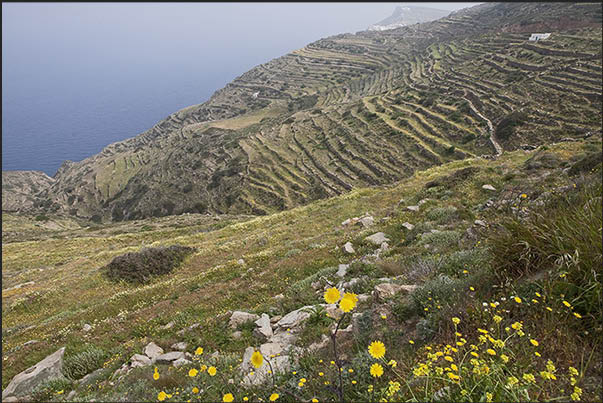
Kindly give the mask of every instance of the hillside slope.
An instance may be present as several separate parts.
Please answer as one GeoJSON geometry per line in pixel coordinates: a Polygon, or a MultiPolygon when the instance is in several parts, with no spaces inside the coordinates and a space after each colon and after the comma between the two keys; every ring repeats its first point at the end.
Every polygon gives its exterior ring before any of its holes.
{"type": "Polygon", "coordinates": [[[366,186],[392,183],[425,168],[454,160],[547,143],[565,138],[581,138],[600,130],[601,82],[601,6],[593,4],[553,3],[488,3],[427,23],[386,31],[339,35],[317,41],[301,49],[250,70],[214,94],[208,102],[180,110],[141,135],[106,147],[101,153],[79,162],[66,162],[55,175],[55,182],[39,195],[37,207],[95,220],[119,220],[193,212],[264,214],[285,209],[366,186]],[[536,43],[526,41],[533,30],[554,32],[548,41],[536,43]]]}

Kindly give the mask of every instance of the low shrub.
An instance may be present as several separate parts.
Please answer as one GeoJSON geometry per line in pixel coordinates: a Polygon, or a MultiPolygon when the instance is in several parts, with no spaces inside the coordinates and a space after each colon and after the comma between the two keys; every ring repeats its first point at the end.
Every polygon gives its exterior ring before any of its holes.
{"type": "Polygon", "coordinates": [[[152,277],[162,275],[169,273],[189,254],[196,250],[193,248],[175,245],[167,247],[146,248],[138,252],[131,252],[115,257],[108,265],[103,268],[108,277],[112,280],[117,281],[124,280],[131,283],[144,283],[149,281],[152,277]]]}
{"type": "Polygon", "coordinates": [[[103,350],[95,346],[90,346],[83,351],[77,354],[71,356],[67,356],[64,358],[63,373],[68,379],[75,380],[79,379],[102,366],[104,361],[107,357],[107,353],[103,350]]]}

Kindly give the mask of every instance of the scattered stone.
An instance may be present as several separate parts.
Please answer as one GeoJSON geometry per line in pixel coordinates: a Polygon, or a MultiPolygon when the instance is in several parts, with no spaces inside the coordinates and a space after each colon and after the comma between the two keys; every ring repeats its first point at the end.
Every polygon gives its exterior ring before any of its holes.
{"type": "Polygon", "coordinates": [[[319,290],[321,288],[321,284],[320,280],[317,280],[311,283],[311,287],[315,290],[319,290]]]}
{"type": "Polygon", "coordinates": [[[290,350],[297,339],[297,336],[294,334],[285,330],[282,330],[277,328],[274,332],[273,337],[268,342],[280,344],[286,350],[290,350]]]}
{"type": "Polygon", "coordinates": [[[359,294],[358,296],[357,294],[358,302],[365,302],[369,300],[370,299],[370,295],[366,294],[359,294]]]}
{"type": "Polygon", "coordinates": [[[172,351],[174,352],[170,352],[162,354],[155,358],[154,363],[161,364],[170,364],[177,360],[181,359],[185,359],[185,355],[183,352],[179,351],[172,351]]]}
{"type": "Polygon", "coordinates": [[[383,232],[379,232],[365,238],[365,240],[370,242],[374,244],[375,245],[380,246],[385,242],[389,241],[389,240],[383,232]]]}
{"type": "Polygon", "coordinates": [[[487,225],[485,221],[481,220],[475,220],[474,223],[476,225],[483,226],[481,227],[486,227],[487,225]]]}
{"type": "Polygon", "coordinates": [[[260,351],[266,360],[270,361],[270,365],[267,363],[257,369],[253,367],[250,361],[252,355],[255,350],[253,347],[248,347],[245,351],[242,364],[241,365],[241,371],[244,376],[241,384],[248,385],[259,385],[272,378],[268,372],[272,366],[275,375],[286,372],[290,371],[291,363],[288,355],[281,355],[271,358],[270,355],[276,351],[280,352],[283,349],[279,349],[274,346],[267,346],[267,344],[275,344],[273,343],[266,343],[260,347],[260,351]]]}
{"type": "Polygon", "coordinates": [[[325,334],[323,334],[320,341],[312,343],[307,349],[310,353],[311,352],[319,350],[326,348],[329,344],[331,339],[325,334]]]}
{"type": "Polygon", "coordinates": [[[343,278],[346,275],[349,264],[339,264],[338,269],[338,270],[336,273],[336,275],[343,278]]]}
{"type": "Polygon", "coordinates": [[[342,286],[344,289],[348,289],[352,287],[357,284],[360,280],[359,278],[353,278],[348,281],[342,284],[342,286]]]}
{"type": "Polygon", "coordinates": [[[188,327],[181,330],[176,333],[179,335],[183,335],[188,331],[192,330],[200,326],[200,323],[195,323],[188,327]]]}
{"type": "Polygon", "coordinates": [[[232,333],[232,338],[236,340],[240,339],[242,336],[242,332],[240,331],[236,331],[232,333]]]}
{"type": "Polygon", "coordinates": [[[73,399],[76,394],[76,392],[77,391],[73,390],[67,395],[67,399],[68,401],[73,399]]]}
{"type": "Polygon", "coordinates": [[[185,342],[178,342],[180,343],[176,343],[171,346],[172,349],[180,351],[185,351],[187,348],[188,344],[185,342]]]}
{"type": "Polygon", "coordinates": [[[405,222],[401,225],[404,227],[409,230],[413,230],[415,226],[413,224],[406,222],[405,222]]]}
{"type": "Polygon", "coordinates": [[[40,341],[34,339],[32,340],[30,340],[26,342],[21,346],[24,347],[25,347],[29,345],[34,344],[40,341]]]}
{"type": "Polygon", "coordinates": [[[326,312],[328,316],[337,320],[340,319],[343,314],[343,310],[342,312],[337,305],[338,304],[329,304],[326,308],[326,312]]]}
{"type": "Polygon", "coordinates": [[[245,263],[244,259],[240,259],[236,262],[240,265],[245,265],[245,263]]]}
{"type": "Polygon", "coordinates": [[[428,203],[426,202],[430,200],[428,199],[423,199],[418,202],[418,206],[420,206],[426,203],[428,203]]]}
{"type": "Polygon", "coordinates": [[[255,321],[259,319],[259,316],[255,314],[250,313],[241,311],[234,311],[231,316],[229,323],[229,326],[233,329],[242,324],[251,321],[255,321]]]}
{"type": "Polygon", "coordinates": [[[282,315],[275,315],[277,316],[273,316],[270,320],[271,324],[276,324],[282,317],[282,315]]]}
{"type": "Polygon", "coordinates": [[[143,353],[153,361],[159,356],[163,354],[164,350],[163,349],[152,342],[151,342],[144,348],[143,353]]]}
{"type": "Polygon", "coordinates": [[[64,346],[35,365],[16,375],[10,382],[6,388],[2,393],[2,400],[5,401],[9,396],[22,397],[33,390],[39,385],[51,379],[62,378],[63,357],[65,350],[64,346]]]}
{"type": "Polygon", "coordinates": [[[132,369],[133,368],[138,367],[142,367],[151,365],[152,363],[151,359],[145,355],[138,354],[134,354],[130,360],[132,369]]]}
{"type": "Polygon", "coordinates": [[[175,360],[172,365],[177,368],[181,366],[190,364],[193,362],[185,358],[180,358],[176,360],[175,360]]]}
{"type": "Polygon", "coordinates": [[[274,300],[279,301],[284,299],[285,298],[283,294],[281,294],[283,293],[279,294],[273,297],[274,300]]]}
{"type": "Polygon", "coordinates": [[[352,243],[348,241],[343,247],[345,252],[349,254],[354,254],[355,252],[354,247],[353,249],[352,243]]]}
{"type": "Polygon", "coordinates": [[[160,327],[159,329],[163,330],[167,330],[173,327],[176,324],[172,321],[170,322],[165,325],[160,327]]]}
{"type": "Polygon", "coordinates": [[[489,184],[486,184],[482,186],[482,189],[486,190],[495,191],[497,190],[493,187],[493,186],[489,184]]]}
{"type": "Polygon", "coordinates": [[[253,335],[263,340],[269,339],[273,336],[273,332],[269,316],[267,314],[263,313],[259,319],[255,321],[257,328],[253,330],[253,335]]]}
{"type": "Polygon", "coordinates": [[[374,225],[374,218],[371,216],[367,216],[360,218],[359,222],[363,225],[364,228],[367,228],[373,225],[374,225]]]}
{"type": "Polygon", "coordinates": [[[4,292],[13,290],[22,288],[23,287],[35,284],[35,282],[34,281],[30,281],[24,283],[18,284],[12,287],[2,290],[4,292]]]}
{"type": "Polygon", "coordinates": [[[413,285],[401,285],[389,283],[383,283],[378,285],[374,289],[373,294],[377,300],[382,302],[386,299],[392,297],[396,294],[402,291],[409,293],[415,290],[417,286],[413,285]]]}
{"type": "Polygon", "coordinates": [[[82,330],[85,332],[90,332],[88,331],[92,330],[92,326],[88,324],[84,324],[82,330]]]}
{"type": "Polygon", "coordinates": [[[408,210],[416,212],[420,210],[419,206],[415,205],[411,205],[413,206],[408,206],[406,207],[407,209],[408,210]]]}
{"type": "Polygon", "coordinates": [[[294,328],[298,326],[310,316],[310,312],[307,311],[314,306],[305,306],[287,314],[277,322],[277,326],[282,329],[294,328]]]}

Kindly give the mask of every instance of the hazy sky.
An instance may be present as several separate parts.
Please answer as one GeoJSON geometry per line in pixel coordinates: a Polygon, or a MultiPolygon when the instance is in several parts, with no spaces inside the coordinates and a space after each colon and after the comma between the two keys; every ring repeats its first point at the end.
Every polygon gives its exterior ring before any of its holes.
{"type": "MultiPolygon", "coordinates": [[[[2,121],[3,169],[41,169],[52,174],[64,159],[79,160],[99,151],[107,144],[139,134],[170,114],[184,107],[206,101],[213,92],[253,67],[290,52],[318,39],[341,33],[359,31],[391,15],[396,6],[410,3],[2,3],[2,121]]],[[[451,11],[480,3],[415,3],[451,11]]]]}

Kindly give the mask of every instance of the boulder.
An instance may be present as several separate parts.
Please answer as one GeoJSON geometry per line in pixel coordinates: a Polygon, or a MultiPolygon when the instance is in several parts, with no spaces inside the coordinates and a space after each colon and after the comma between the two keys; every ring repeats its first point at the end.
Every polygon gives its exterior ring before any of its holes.
{"type": "Polygon", "coordinates": [[[415,212],[419,211],[419,206],[415,205],[411,206],[408,206],[406,207],[408,211],[409,210],[415,212]]]}
{"type": "Polygon", "coordinates": [[[375,245],[379,246],[383,243],[389,241],[389,240],[383,232],[378,232],[374,234],[365,238],[365,240],[375,245]]]}
{"type": "Polygon", "coordinates": [[[415,226],[413,224],[406,222],[405,222],[401,225],[404,227],[409,230],[413,230],[415,226]]]}
{"type": "Polygon", "coordinates": [[[143,353],[153,361],[159,356],[163,354],[164,350],[163,349],[152,342],[151,342],[144,348],[143,353]]]}
{"type": "Polygon", "coordinates": [[[343,247],[345,252],[349,254],[354,254],[355,252],[354,247],[353,249],[352,243],[348,241],[343,247]]]}
{"type": "Polygon", "coordinates": [[[255,321],[259,319],[259,316],[255,314],[250,313],[241,311],[234,311],[230,317],[229,326],[234,329],[238,326],[250,321],[255,321]]]}
{"type": "Polygon", "coordinates": [[[263,340],[269,339],[273,336],[273,332],[269,316],[267,314],[263,313],[259,319],[255,321],[257,328],[253,330],[253,335],[263,340]]]}
{"type": "Polygon", "coordinates": [[[2,394],[2,400],[5,401],[10,396],[21,397],[31,392],[39,385],[49,380],[57,378],[63,378],[62,371],[65,346],[45,358],[35,365],[16,375],[10,382],[2,394]]]}
{"type": "Polygon", "coordinates": [[[310,317],[310,312],[307,311],[314,307],[310,306],[305,306],[287,314],[277,322],[277,326],[282,329],[293,328],[297,327],[304,321],[310,317]]]}
{"type": "Polygon", "coordinates": [[[344,277],[346,275],[349,265],[347,264],[339,264],[338,269],[338,270],[336,273],[336,275],[340,277],[344,277]]]}
{"type": "Polygon", "coordinates": [[[482,186],[482,189],[486,190],[495,191],[497,190],[493,187],[493,186],[489,184],[486,184],[482,186]]]}
{"type": "Polygon", "coordinates": [[[171,346],[172,349],[180,351],[185,351],[187,348],[188,344],[185,342],[178,342],[180,343],[176,343],[171,346]]]}
{"type": "Polygon", "coordinates": [[[150,366],[152,363],[151,359],[145,355],[138,354],[134,354],[130,359],[131,365],[132,368],[139,367],[150,366]]]}
{"type": "Polygon", "coordinates": [[[181,359],[185,359],[185,355],[183,352],[179,351],[172,351],[174,352],[170,352],[162,354],[155,358],[154,363],[161,364],[171,364],[175,361],[181,359]]]}

